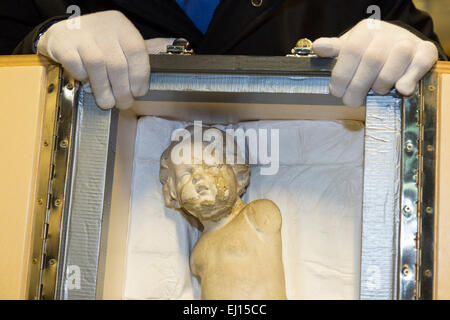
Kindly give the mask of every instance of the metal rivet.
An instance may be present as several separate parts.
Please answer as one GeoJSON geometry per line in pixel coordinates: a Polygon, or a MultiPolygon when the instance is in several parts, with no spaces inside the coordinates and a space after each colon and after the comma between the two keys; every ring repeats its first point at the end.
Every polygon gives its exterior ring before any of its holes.
{"type": "Polygon", "coordinates": [[[409,206],[405,206],[403,209],[403,216],[407,219],[409,219],[410,218],[412,214],[412,210],[409,206]]]}
{"type": "Polygon", "coordinates": [[[414,146],[412,143],[413,142],[407,142],[406,146],[406,150],[409,152],[411,152],[413,150],[414,146]]]}
{"type": "Polygon", "coordinates": [[[432,214],[433,212],[433,208],[431,207],[426,207],[426,211],[428,214],[432,214]]]}
{"type": "Polygon", "coordinates": [[[38,199],[37,202],[38,205],[42,205],[43,203],[43,199],[38,199]]]}
{"type": "Polygon", "coordinates": [[[66,149],[68,145],[68,141],[69,140],[65,139],[60,142],[60,146],[62,149],[66,149]]]}
{"type": "Polygon", "coordinates": [[[43,143],[44,147],[48,147],[49,145],[48,141],[44,141],[43,143]]]}
{"type": "Polygon", "coordinates": [[[54,203],[55,206],[58,207],[61,205],[62,201],[61,199],[56,199],[54,203]]]}
{"type": "Polygon", "coordinates": [[[49,265],[55,265],[56,264],[56,260],[54,259],[50,259],[49,261],[49,265]]]}
{"type": "Polygon", "coordinates": [[[406,265],[404,265],[402,271],[402,272],[405,277],[409,275],[409,267],[406,265]]]}
{"type": "Polygon", "coordinates": [[[431,277],[432,275],[432,274],[431,270],[427,269],[427,271],[426,269],[424,273],[426,277],[431,277]]]}
{"type": "Polygon", "coordinates": [[[431,152],[435,149],[434,148],[432,145],[428,145],[427,147],[427,151],[430,152],[431,152]]]}
{"type": "Polygon", "coordinates": [[[50,84],[48,88],[48,93],[52,93],[53,92],[55,87],[54,84],[50,84]]]}
{"type": "Polygon", "coordinates": [[[263,4],[263,0],[251,0],[251,4],[255,7],[259,7],[263,4]]]}
{"type": "Polygon", "coordinates": [[[72,90],[74,87],[72,83],[68,83],[66,86],[66,87],[68,90],[72,90]]]}
{"type": "Polygon", "coordinates": [[[428,88],[428,90],[432,92],[435,91],[435,87],[433,85],[429,85],[428,88]]]}
{"type": "Polygon", "coordinates": [[[38,259],[37,258],[33,258],[32,260],[32,264],[37,264],[38,263],[38,259]]]}

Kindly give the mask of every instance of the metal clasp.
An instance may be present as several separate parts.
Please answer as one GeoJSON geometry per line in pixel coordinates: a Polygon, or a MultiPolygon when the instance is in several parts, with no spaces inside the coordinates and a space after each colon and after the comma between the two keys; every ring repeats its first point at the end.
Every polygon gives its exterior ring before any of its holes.
{"type": "Polygon", "coordinates": [[[287,54],[287,57],[307,57],[316,56],[312,48],[312,41],[306,38],[305,38],[298,40],[295,47],[291,50],[291,54],[287,54]]]}
{"type": "Polygon", "coordinates": [[[190,45],[190,44],[187,39],[182,38],[178,38],[176,39],[175,39],[172,45],[168,45],[167,48],[166,54],[189,55],[195,54],[194,53],[194,52],[190,45]]]}

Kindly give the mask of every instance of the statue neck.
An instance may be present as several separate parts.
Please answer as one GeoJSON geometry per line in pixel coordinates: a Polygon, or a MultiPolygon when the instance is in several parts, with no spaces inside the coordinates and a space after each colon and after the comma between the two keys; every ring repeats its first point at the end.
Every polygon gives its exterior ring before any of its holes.
{"type": "Polygon", "coordinates": [[[242,201],[240,197],[238,197],[237,201],[236,201],[231,210],[228,214],[221,217],[216,220],[214,219],[201,221],[202,224],[204,228],[203,233],[218,229],[223,227],[232,221],[240,212],[246,205],[246,203],[242,201]]]}

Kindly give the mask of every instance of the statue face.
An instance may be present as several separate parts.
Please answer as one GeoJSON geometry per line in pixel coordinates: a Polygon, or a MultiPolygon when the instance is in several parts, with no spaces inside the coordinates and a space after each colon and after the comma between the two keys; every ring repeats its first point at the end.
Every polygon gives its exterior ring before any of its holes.
{"type": "Polygon", "coordinates": [[[205,220],[217,218],[229,213],[237,199],[237,182],[232,166],[224,164],[212,165],[211,166],[204,164],[182,164],[174,166],[175,185],[179,204],[191,214],[201,220],[205,220]]]}

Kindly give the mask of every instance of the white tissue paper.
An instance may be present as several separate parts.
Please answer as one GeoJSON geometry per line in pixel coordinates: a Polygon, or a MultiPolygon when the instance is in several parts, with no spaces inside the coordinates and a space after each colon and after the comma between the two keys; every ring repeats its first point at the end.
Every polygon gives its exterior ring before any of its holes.
{"type": "MultiPolygon", "coordinates": [[[[288,299],[357,299],[359,293],[360,229],[362,205],[364,126],[360,121],[318,121],[296,120],[292,121],[266,121],[244,122],[228,127],[248,129],[279,129],[280,153],[280,166],[277,175],[261,175],[259,165],[252,165],[251,184],[242,199],[247,202],[263,198],[273,200],[280,208],[283,219],[282,233],[283,259],[288,299]]],[[[190,275],[189,264],[190,253],[200,234],[194,223],[188,221],[180,212],[165,207],[159,175],[159,162],[162,152],[168,147],[173,130],[185,127],[193,123],[167,120],[154,117],[141,117],[138,123],[135,152],[126,266],[124,297],[128,299],[199,299],[201,290],[197,280],[190,275]]]]}

